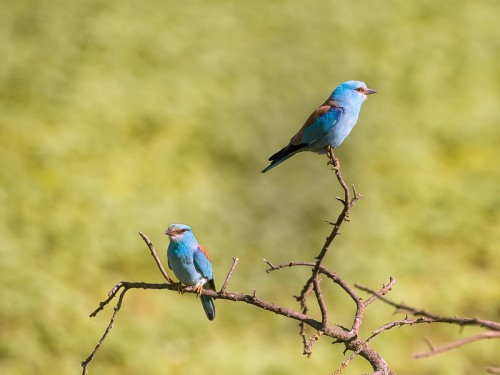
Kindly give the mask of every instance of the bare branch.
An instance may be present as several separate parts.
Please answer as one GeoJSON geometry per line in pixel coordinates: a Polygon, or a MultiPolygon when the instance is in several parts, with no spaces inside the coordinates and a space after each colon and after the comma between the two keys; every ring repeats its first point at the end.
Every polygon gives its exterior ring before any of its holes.
{"type": "Polygon", "coordinates": [[[337,220],[333,225],[332,231],[325,241],[325,242],[319,254],[316,258],[316,266],[313,270],[313,275],[317,275],[320,266],[329,248],[335,237],[339,234],[340,228],[342,224],[346,219],[349,215],[349,209],[354,205],[355,201],[351,201],[349,188],[343,179],[340,170],[340,163],[333,153],[333,149],[329,146],[327,149],[326,153],[329,159],[328,165],[332,165],[332,169],[334,170],[337,179],[344,191],[344,199],[337,198],[344,206],[337,220]]]}
{"type": "MultiPolygon", "coordinates": [[[[349,355],[344,361],[343,361],[341,365],[334,373],[334,375],[339,375],[343,373],[343,372],[347,367],[351,360],[355,358],[355,356],[359,354],[361,349],[361,347],[349,355]]],[[[383,372],[380,374],[384,374],[383,372]]]]}
{"type": "MultiPolygon", "coordinates": [[[[309,310],[307,303],[307,298],[311,293],[313,289],[312,279],[309,280],[304,286],[299,296],[295,297],[299,303],[300,307],[300,310],[303,314],[307,314],[309,310]]],[[[306,326],[304,322],[300,322],[299,325],[300,329],[299,333],[302,339],[304,348],[303,354],[307,355],[309,357],[311,354],[311,348],[313,347],[308,345],[308,341],[306,333],[306,326]]]]}
{"type": "Polygon", "coordinates": [[[329,326],[328,325],[328,313],[326,305],[324,299],[323,294],[320,287],[320,280],[318,276],[316,275],[313,280],[313,288],[321,313],[322,321],[322,325],[325,327],[329,326]]]}
{"type": "Polygon", "coordinates": [[[308,343],[305,346],[304,350],[304,354],[308,356],[306,357],[310,357],[312,354],[312,347],[319,339],[323,334],[323,332],[321,331],[317,331],[317,333],[311,336],[308,343]]]}
{"type": "MultiPolygon", "coordinates": [[[[107,327],[106,328],[104,333],[100,339],[92,352],[85,360],[81,362],[82,370],[82,375],[88,375],[88,367],[89,363],[93,360],[97,352],[100,348],[106,338],[111,330],[113,326],[117,316],[122,304],[123,298],[125,294],[128,289],[126,287],[121,293],[117,303],[114,309],[114,312],[107,327]]],[[[114,298],[114,295],[109,297],[114,298]]]]}
{"type": "Polygon", "coordinates": [[[412,357],[416,359],[424,358],[436,355],[462,346],[470,343],[485,339],[500,338],[500,332],[496,331],[488,331],[480,334],[475,335],[459,340],[452,342],[436,348],[436,347],[431,346],[430,350],[426,352],[416,353],[412,357]]]}
{"type": "Polygon", "coordinates": [[[151,241],[150,241],[148,237],[141,232],[138,232],[141,237],[144,241],[150,250],[151,254],[153,257],[160,271],[164,277],[167,281],[168,282],[172,284],[176,283],[170,278],[162,264],[151,241]]]}
{"type": "Polygon", "coordinates": [[[418,316],[429,319],[424,322],[437,322],[455,324],[462,326],[477,326],[500,332],[500,323],[483,319],[462,317],[451,317],[441,316],[426,311],[422,309],[417,309],[403,303],[396,303],[384,297],[368,287],[357,285],[356,288],[377,296],[378,299],[391,306],[395,307],[398,312],[404,312],[414,316],[418,316]]]}
{"type": "Polygon", "coordinates": [[[406,325],[412,325],[418,323],[430,323],[422,318],[416,319],[408,319],[408,317],[404,317],[406,318],[401,320],[396,320],[383,325],[383,326],[376,330],[372,332],[372,334],[366,341],[366,342],[370,342],[371,341],[382,332],[389,330],[395,327],[400,327],[406,325]]]}
{"type": "Polygon", "coordinates": [[[220,293],[225,293],[226,288],[230,279],[239,260],[239,258],[237,258],[233,257],[233,263],[229,271],[223,284],[221,288],[220,293]]]}
{"type": "MultiPolygon", "coordinates": [[[[252,294],[225,291],[234,272],[239,258],[233,258],[233,263],[219,292],[211,290],[204,290],[203,294],[216,299],[245,303],[281,316],[298,321],[305,355],[310,356],[315,343],[323,336],[331,337],[334,343],[341,343],[346,347],[344,352],[353,351],[343,362],[334,374],[340,374],[357,355],[369,362],[374,371],[372,375],[393,375],[385,359],[368,344],[380,334],[395,327],[418,324],[443,322],[462,326],[473,325],[488,328],[490,331],[463,339],[435,348],[428,338],[429,351],[415,354],[414,358],[422,358],[438,354],[483,339],[500,337],[500,323],[473,318],[444,317],[411,307],[402,303],[395,303],[384,296],[393,288],[395,281],[391,276],[387,285],[383,285],[379,292],[355,283],[355,287],[372,295],[366,301],[362,299],[354,288],[337,274],[324,267],[322,263],[333,241],[340,233],[341,224],[349,220],[350,208],[362,197],[353,184],[351,193],[340,172],[340,164],[334,153],[330,146],[327,150],[328,162],[344,192],[344,198],[337,197],[343,207],[335,222],[326,221],[332,228],[314,262],[296,261],[275,265],[264,258],[264,262],[269,266],[267,273],[291,267],[310,267],[311,274],[304,284],[299,295],[295,297],[300,307],[299,311],[283,307],[258,297],[255,289],[252,294]],[[331,326],[325,298],[320,285],[320,275],[326,276],[323,282],[330,281],[337,285],[352,299],[357,307],[351,328],[345,328],[337,324],[331,326]],[[377,299],[396,308],[398,312],[403,312],[415,317],[396,320],[385,324],[376,330],[364,341],[360,336],[365,308],[377,299]],[[309,315],[308,299],[313,292],[321,314],[321,319],[309,315]],[[307,339],[307,326],[317,332],[307,339]]],[[[194,287],[181,285],[173,281],[166,272],[148,236],[138,232],[148,247],[161,273],[168,283],[159,284],[121,281],[111,289],[106,300],[101,303],[89,316],[94,317],[119,294],[112,316],[105,331],[92,352],[82,363],[82,375],[88,375],[88,366],[93,359],[107,337],[115,322],[126,292],[131,289],[164,289],[181,292],[194,293],[194,287]]],[[[500,374],[500,369],[491,366],[487,372],[500,374]]]]}
{"type": "MultiPolygon", "coordinates": [[[[367,306],[372,303],[375,299],[379,298],[379,296],[383,296],[384,295],[391,290],[395,282],[395,279],[391,276],[387,285],[383,285],[382,289],[378,292],[374,293],[369,299],[365,301],[365,306],[367,306]]],[[[362,289],[362,287],[358,284],[354,284],[356,288],[362,289]]]]}

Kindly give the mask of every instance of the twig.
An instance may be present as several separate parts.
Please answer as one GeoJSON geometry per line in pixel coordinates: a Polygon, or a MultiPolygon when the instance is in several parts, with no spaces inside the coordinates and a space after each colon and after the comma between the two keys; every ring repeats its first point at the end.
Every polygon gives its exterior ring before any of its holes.
{"type": "Polygon", "coordinates": [[[397,311],[407,313],[414,316],[418,316],[429,319],[424,322],[437,322],[455,324],[461,326],[477,326],[489,329],[495,331],[500,331],[500,322],[495,322],[493,321],[475,318],[459,317],[453,317],[441,316],[426,311],[422,309],[417,309],[403,303],[397,303],[392,301],[373,290],[367,287],[359,285],[356,285],[357,288],[364,291],[377,296],[378,299],[391,306],[395,307],[397,311]]]}
{"type": "MultiPolygon", "coordinates": [[[[89,316],[94,318],[99,312],[103,310],[106,305],[115,297],[117,293],[121,288],[130,289],[165,289],[174,290],[172,284],[164,283],[159,284],[155,283],[135,282],[131,282],[121,281],[114,286],[108,293],[108,298],[104,301],[99,303],[99,307],[92,312],[89,316]]],[[[190,292],[193,287],[187,287],[182,291],[190,292]]]]}
{"type": "Polygon", "coordinates": [[[330,246],[334,239],[339,233],[341,225],[349,215],[349,210],[360,196],[356,196],[351,201],[349,188],[343,179],[340,170],[340,162],[335,156],[332,148],[328,145],[326,153],[329,159],[328,165],[333,165],[333,169],[338,180],[344,191],[344,199],[339,199],[344,206],[337,220],[333,225],[332,231],[326,239],[324,244],[320,252],[316,258],[316,266],[313,270],[313,275],[317,275],[320,266],[330,246]]]}
{"type": "Polygon", "coordinates": [[[351,360],[355,358],[355,356],[359,354],[362,348],[363,347],[360,347],[352,353],[344,360],[339,368],[335,371],[333,375],[340,375],[347,367],[351,360]]]}
{"type": "Polygon", "coordinates": [[[317,333],[311,336],[308,343],[305,346],[304,350],[304,354],[308,356],[306,357],[310,357],[312,354],[312,347],[319,339],[323,334],[323,331],[317,331],[317,333]]]}
{"type": "MultiPolygon", "coordinates": [[[[309,310],[307,303],[307,298],[311,293],[313,289],[313,285],[310,279],[304,286],[299,296],[295,297],[299,303],[302,314],[307,314],[309,310]]],[[[303,344],[304,348],[303,354],[307,355],[309,357],[311,354],[310,349],[311,349],[308,345],[308,341],[306,333],[306,326],[304,322],[300,322],[299,325],[300,329],[299,333],[302,339],[303,344]]]]}
{"type": "Polygon", "coordinates": [[[220,293],[225,293],[226,288],[230,279],[239,260],[239,258],[237,258],[233,257],[233,263],[229,271],[223,284],[221,288],[220,293]]]}
{"type": "MultiPolygon", "coordinates": [[[[385,295],[387,292],[391,290],[395,282],[395,279],[391,276],[387,285],[383,285],[382,289],[378,292],[374,293],[369,299],[365,301],[365,306],[367,306],[373,302],[375,300],[381,296],[385,295]]],[[[354,284],[357,288],[361,289],[362,288],[358,284],[354,284]]]]}
{"type": "MultiPolygon", "coordinates": [[[[114,312],[107,327],[106,328],[104,333],[100,339],[92,352],[85,360],[81,362],[82,370],[82,375],[88,375],[88,367],[89,363],[93,360],[97,352],[100,348],[106,338],[113,327],[115,321],[122,304],[123,298],[125,294],[128,289],[124,288],[120,295],[117,303],[114,309],[114,312]]],[[[109,298],[114,298],[114,295],[111,297],[109,298]]]]}
{"type": "Polygon", "coordinates": [[[408,317],[403,318],[405,319],[400,320],[396,320],[383,325],[378,329],[372,332],[372,334],[366,341],[367,343],[371,341],[382,332],[389,330],[395,327],[400,327],[406,325],[412,325],[418,323],[428,323],[430,322],[423,319],[424,318],[412,319],[408,319],[408,317]]]}
{"type": "Polygon", "coordinates": [[[320,309],[322,320],[322,325],[325,327],[329,326],[328,325],[328,313],[324,298],[320,287],[320,280],[317,274],[316,276],[313,280],[313,289],[320,309]]]}
{"type": "Polygon", "coordinates": [[[164,277],[167,281],[168,282],[172,284],[176,284],[175,283],[169,276],[163,266],[156,252],[152,243],[147,236],[142,233],[143,232],[138,232],[141,237],[144,241],[150,250],[151,254],[153,257],[160,271],[164,277]]]}
{"type": "MultiPolygon", "coordinates": [[[[318,269],[319,273],[323,274],[333,281],[334,283],[338,285],[349,295],[356,305],[357,308],[353,325],[351,331],[357,333],[358,333],[361,325],[365,306],[366,304],[358,295],[352,287],[335,273],[325,268],[324,266],[320,265],[318,269]]],[[[316,263],[308,262],[291,262],[275,265],[264,259],[264,261],[271,267],[265,272],[269,272],[291,267],[301,266],[312,267],[316,267],[316,263]]],[[[314,285],[311,278],[306,283],[299,297],[295,297],[299,302],[304,301],[304,303],[311,290],[314,285]],[[306,291],[309,291],[306,296],[306,291]]],[[[391,277],[389,284],[381,290],[389,290],[396,281],[391,277]]],[[[317,297],[320,308],[322,302],[325,307],[326,312],[326,307],[324,304],[323,295],[317,297]]]]}
{"type": "Polygon", "coordinates": [[[479,340],[495,338],[500,338],[500,332],[494,331],[488,331],[480,334],[475,335],[459,340],[449,343],[439,347],[431,347],[430,350],[426,352],[416,353],[412,357],[416,359],[425,358],[439,354],[462,346],[479,340]]]}
{"type": "Polygon", "coordinates": [[[434,344],[433,346],[432,342],[429,337],[425,336],[424,339],[424,340],[428,346],[430,351],[434,351],[435,350],[434,348],[434,344]]]}

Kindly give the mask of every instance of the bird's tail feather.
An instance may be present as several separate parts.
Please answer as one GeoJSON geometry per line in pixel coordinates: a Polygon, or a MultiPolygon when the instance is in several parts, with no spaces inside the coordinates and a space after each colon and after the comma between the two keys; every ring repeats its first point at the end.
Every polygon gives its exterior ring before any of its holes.
{"type": "Polygon", "coordinates": [[[280,159],[273,160],[270,165],[261,171],[261,173],[265,173],[271,169],[275,167],[285,161],[289,158],[295,154],[289,154],[284,157],[280,159]]]}
{"type": "Polygon", "coordinates": [[[306,145],[304,144],[300,144],[298,145],[289,145],[272,155],[269,159],[271,162],[271,164],[263,170],[262,169],[261,173],[265,173],[269,170],[275,167],[285,161],[289,158],[294,155],[298,152],[302,150],[306,145]]]}
{"type": "Polygon", "coordinates": [[[215,307],[213,299],[210,297],[205,295],[201,295],[200,298],[202,305],[207,317],[211,321],[215,319],[215,307]]]}

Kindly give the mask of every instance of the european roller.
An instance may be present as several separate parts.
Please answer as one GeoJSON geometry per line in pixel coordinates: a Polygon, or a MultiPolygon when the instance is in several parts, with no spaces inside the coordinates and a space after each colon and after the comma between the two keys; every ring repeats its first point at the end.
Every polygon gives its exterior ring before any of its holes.
{"type": "Polygon", "coordinates": [[[288,145],[270,157],[271,164],[262,171],[264,173],[278,165],[297,153],[304,151],[311,151],[320,154],[325,153],[328,145],[334,148],[339,146],[349,134],[357,121],[361,107],[368,95],[376,93],[376,91],[367,87],[364,82],[351,80],[341,83],[333,92],[324,103],[311,114],[302,127],[291,139],[288,145]]]}
{"type": "Polygon", "coordinates": [[[207,252],[202,245],[199,244],[189,226],[182,224],[171,224],[165,232],[169,237],[170,241],[167,251],[168,266],[183,285],[195,286],[195,290],[200,297],[201,302],[205,312],[209,320],[215,319],[215,308],[213,299],[211,297],[201,294],[202,289],[215,290],[215,285],[213,277],[211,262],[207,252]]]}

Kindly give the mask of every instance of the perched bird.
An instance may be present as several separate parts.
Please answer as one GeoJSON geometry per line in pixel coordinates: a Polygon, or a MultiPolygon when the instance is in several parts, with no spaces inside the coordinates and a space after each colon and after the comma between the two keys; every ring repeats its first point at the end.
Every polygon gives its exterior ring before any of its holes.
{"type": "Polygon", "coordinates": [[[182,224],[171,224],[165,232],[169,236],[170,242],[167,251],[168,266],[172,270],[181,283],[194,287],[201,300],[205,312],[209,320],[215,319],[215,307],[213,299],[211,297],[201,294],[202,289],[215,290],[215,285],[213,277],[211,261],[206,250],[197,241],[189,226],[182,224]]]}
{"type": "Polygon", "coordinates": [[[310,115],[302,127],[291,139],[288,145],[270,157],[271,164],[261,172],[264,173],[278,165],[297,153],[304,151],[312,151],[321,154],[326,152],[327,146],[338,147],[350,133],[357,121],[362,104],[366,99],[368,95],[376,93],[376,91],[367,87],[364,82],[356,81],[347,81],[340,84],[326,101],[310,115]]]}

